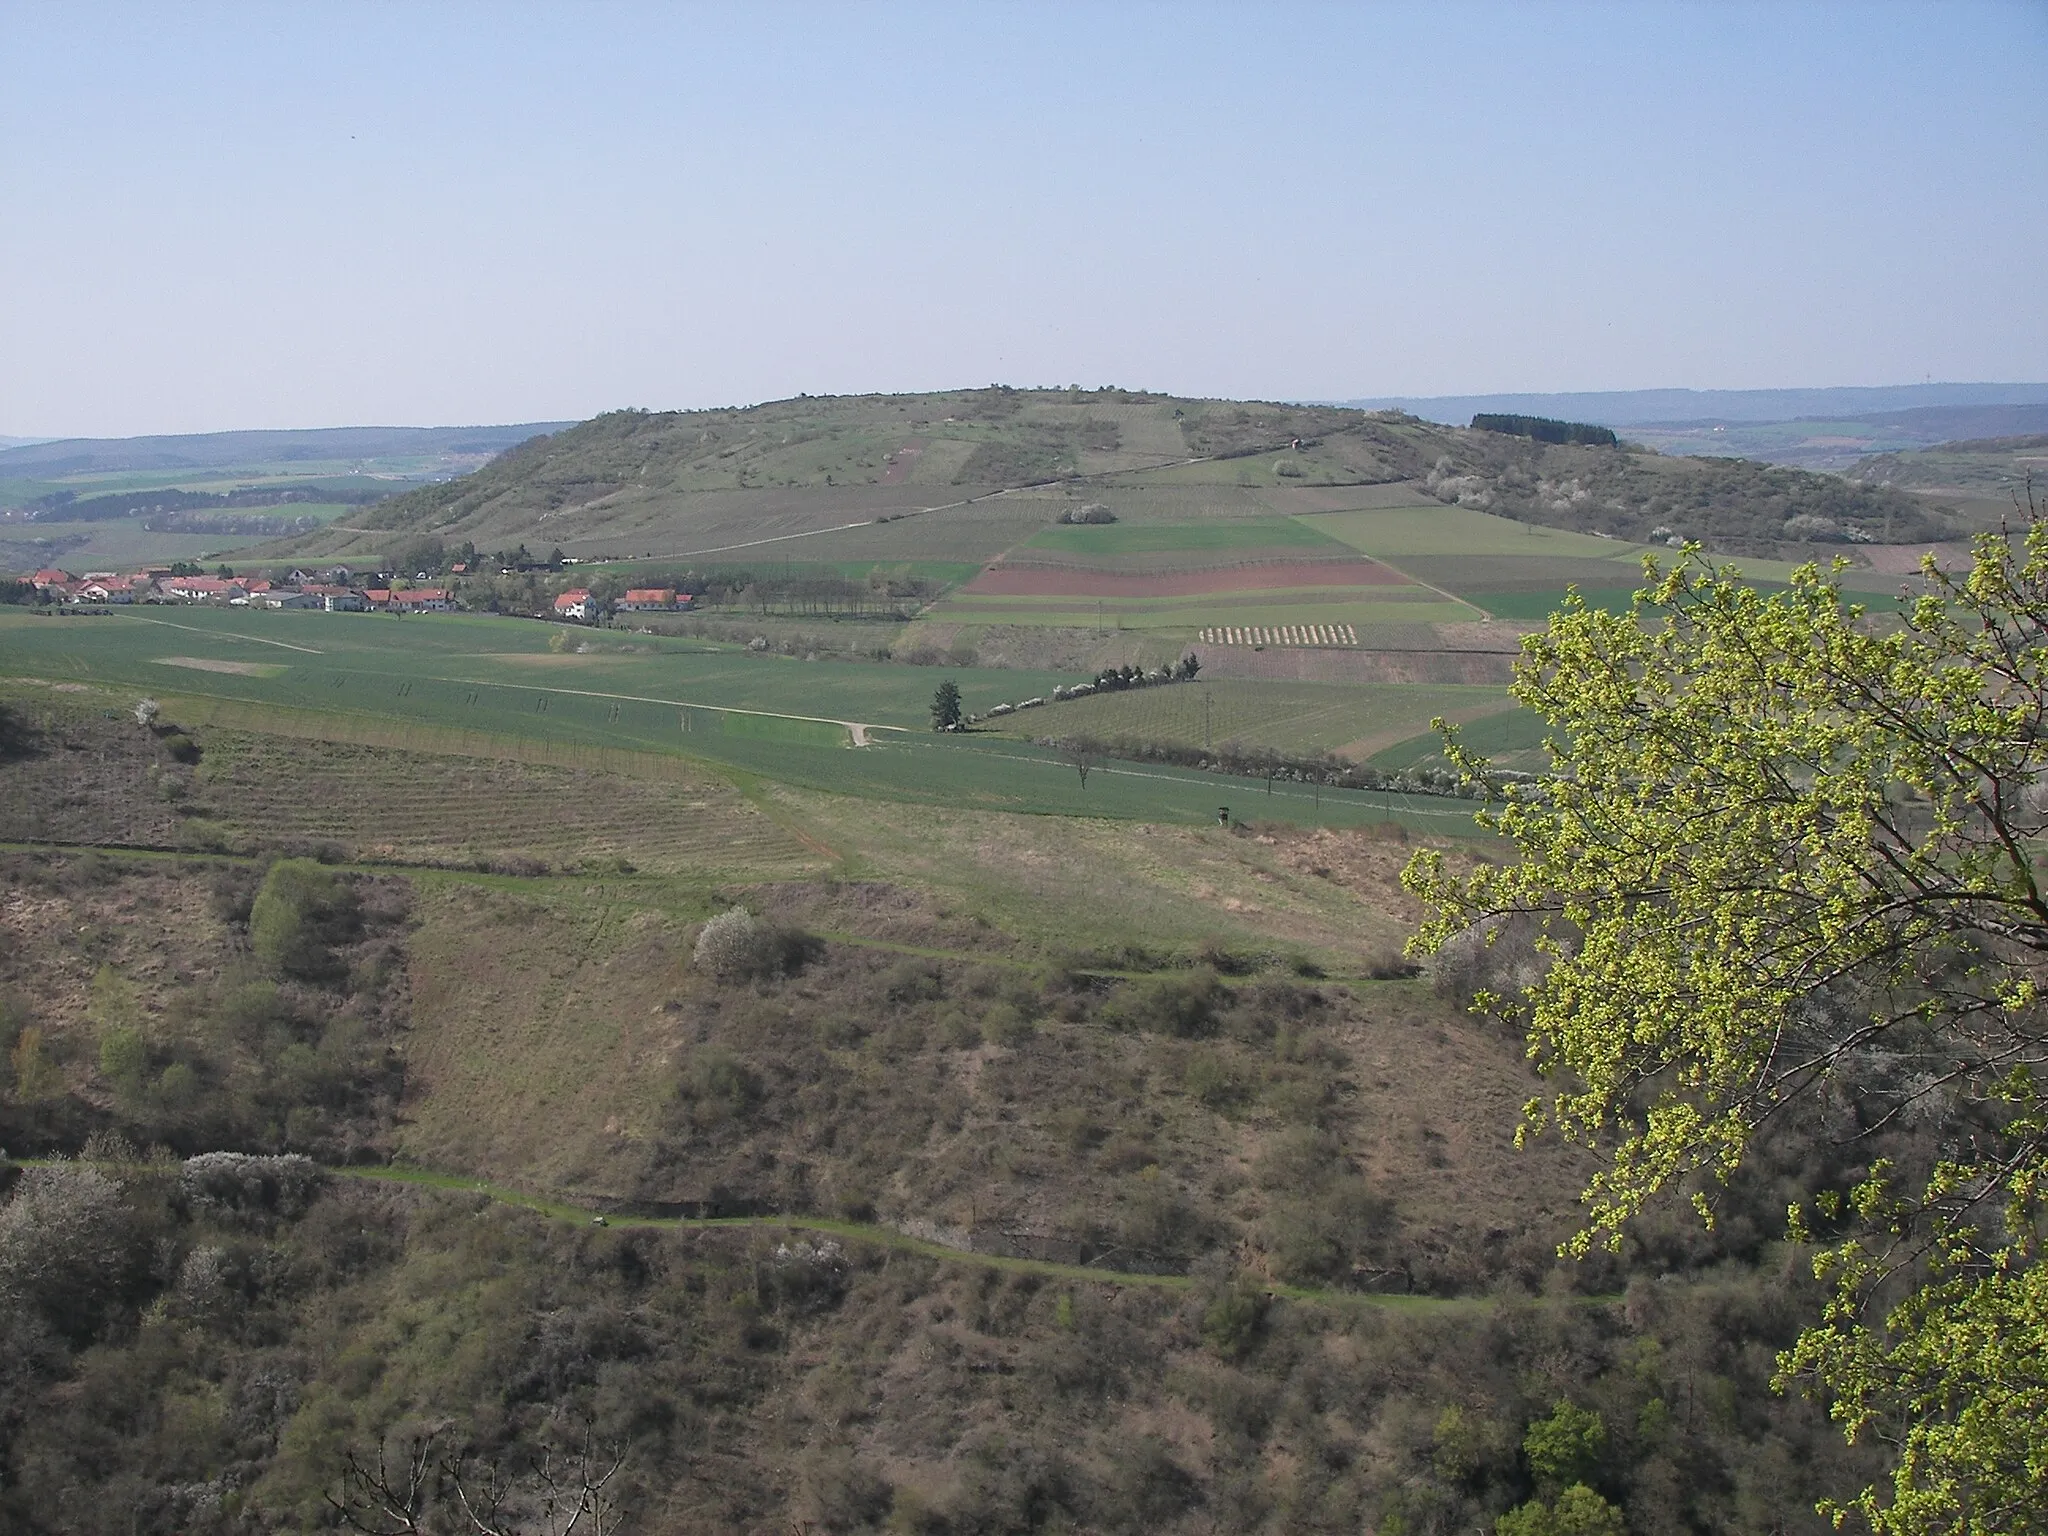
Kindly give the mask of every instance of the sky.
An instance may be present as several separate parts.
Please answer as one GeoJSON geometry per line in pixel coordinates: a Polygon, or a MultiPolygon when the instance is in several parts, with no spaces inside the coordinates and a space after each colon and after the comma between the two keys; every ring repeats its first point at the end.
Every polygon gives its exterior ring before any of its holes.
{"type": "Polygon", "coordinates": [[[355,424],[446,424],[578,418],[619,406],[687,408],[823,393],[1072,383],[1278,400],[1676,387],[1731,388],[2048,379],[2048,3],[1903,4],[1150,4],[463,4],[118,5],[0,0],[0,434],[72,436],[355,424]]]}

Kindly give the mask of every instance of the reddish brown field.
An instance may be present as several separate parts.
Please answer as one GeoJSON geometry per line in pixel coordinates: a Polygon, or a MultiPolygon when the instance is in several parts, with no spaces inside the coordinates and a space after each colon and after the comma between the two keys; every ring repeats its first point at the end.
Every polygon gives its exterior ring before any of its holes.
{"type": "Polygon", "coordinates": [[[1008,596],[1134,598],[1194,596],[1216,593],[1311,587],[1344,587],[1412,584],[1405,575],[1376,561],[1362,559],[1319,562],[1280,561],[1244,565],[1222,569],[1133,574],[1067,569],[997,566],[983,572],[963,589],[966,594],[1008,596]]]}

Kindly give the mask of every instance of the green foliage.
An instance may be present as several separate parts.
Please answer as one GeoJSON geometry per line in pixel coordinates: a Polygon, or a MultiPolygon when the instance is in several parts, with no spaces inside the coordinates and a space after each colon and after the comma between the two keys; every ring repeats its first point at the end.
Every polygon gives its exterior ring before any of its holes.
{"type": "Polygon", "coordinates": [[[1540,1488],[1554,1489],[1586,1481],[1597,1467],[1607,1443],[1607,1429],[1599,1412],[1580,1408],[1567,1399],[1559,1401],[1549,1417],[1530,1423],[1524,1437],[1523,1452],[1540,1488]]]}
{"type": "Polygon", "coordinates": [[[1622,1512],[1584,1484],[1575,1484],[1565,1488],[1551,1505],[1533,1500],[1502,1515],[1495,1523],[1495,1536],[1624,1536],[1627,1528],[1622,1512]]]}
{"type": "MultiPolygon", "coordinates": [[[[2048,911],[2036,861],[2048,774],[2048,523],[2033,519],[2021,535],[1980,537],[1967,576],[1925,572],[1930,590],[1890,626],[1868,620],[1818,568],[1802,568],[1788,591],[1765,596],[1695,561],[1660,574],[1624,615],[1570,605],[1528,642],[1514,693],[1554,727],[1551,776],[1506,789],[1482,822],[1518,846],[1521,860],[1455,877],[1436,853],[1418,855],[1405,879],[1433,910],[1416,943],[1429,952],[1489,923],[1534,922],[1542,964],[1529,979],[1477,1004],[1521,1018],[1552,1093],[1527,1105],[1525,1132],[1549,1124],[1607,1154],[1586,1195],[1591,1217],[1570,1250],[1619,1245],[1624,1225],[1667,1185],[1732,1179],[1767,1117],[1830,1116],[1863,1138],[1866,1161],[1846,1189],[1825,1179],[1793,1213],[1794,1238],[1821,1244],[1814,1271],[1835,1288],[1826,1317],[1782,1358],[1781,1385],[1801,1381],[1833,1394],[1833,1411],[1851,1438],[1882,1429],[1899,1449],[1889,1496],[1868,1489],[1854,1505],[1883,1533],[2016,1531],[2048,1521],[2048,1321],[2038,1263],[2048,1177],[2048,1010],[2040,993],[2048,911]],[[1925,1122],[1951,1127],[1944,1146],[1908,1134],[1925,1122]]],[[[1451,742],[1450,753],[1479,782],[1487,768],[1451,742]]]]}
{"type": "Polygon", "coordinates": [[[1253,1280],[1248,1278],[1238,1280],[1218,1294],[1202,1313],[1201,1330],[1204,1342],[1217,1354],[1227,1360],[1240,1360],[1255,1347],[1270,1303],[1269,1297],[1253,1280]]]}
{"type": "Polygon", "coordinates": [[[957,728],[962,721],[963,709],[961,694],[957,684],[953,679],[947,678],[941,682],[934,694],[931,710],[932,725],[934,730],[949,731],[957,728]]]}
{"type": "Polygon", "coordinates": [[[140,1001],[134,985],[110,966],[102,966],[96,971],[91,983],[87,1006],[87,1018],[102,1034],[139,1023],[141,1009],[140,1001]]]}
{"type": "Polygon", "coordinates": [[[123,1092],[131,1095],[139,1089],[144,1073],[148,1066],[148,1047],[142,1032],[133,1026],[124,1025],[114,1027],[103,1034],[99,1050],[100,1071],[123,1092]]]}
{"type": "Polygon", "coordinates": [[[63,1073],[46,1051],[43,1031],[39,1026],[30,1025],[22,1028],[8,1053],[15,1096],[21,1104],[35,1104],[55,1097],[63,1091],[63,1073]]]}
{"type": "Polygon", "coordinates": [[[1608,447],[1617,446],[1617,436],[1611,428],[1533,416],[1481,412],[1472,418],[1471,427],[1475,430],[1525,437],[1547,443],[1608,447]]]}
{"type": "Polygon", "coordinates": [[[327,979],[333,971],[332,944],[346,929],[355,912],[352,894],[333,872],[308,859],[284,859],[271,866],[252,905],[249,922],[250,947],[259,959],[281,977],[309,980],[327,979]]]}

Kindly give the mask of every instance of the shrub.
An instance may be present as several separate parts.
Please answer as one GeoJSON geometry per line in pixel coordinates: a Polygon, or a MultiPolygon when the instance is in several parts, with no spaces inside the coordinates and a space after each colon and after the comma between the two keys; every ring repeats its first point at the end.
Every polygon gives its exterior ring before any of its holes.
{"type": "Polygon", "coordinates": [[[250,944],[257,957],[278,974],[305,980],[329,980],[335,968],[331,946],[352,928],[357,911],[353,892],[335,875],[310,859],[283,859],[271,866],[250,909],[250,944]]]}
{"type": "Polygon", "coordinates": [[[1200,1330],[1205,1343],[1222,1358],[1235,1361],[1243,1358],[1255,1346],[1269,1306],[1269,1298],[1256,1284],[1248,1280],[1241,1280],[1220,1293],[1203,1312],[1200,1330]]]}
{"type": "Polygon", "coordinates": [[[700,931],[692,953],[692,966],[725,981],[756,979],[792,974],[813,958],[820,947],[816,940],[795,929],[764,923],[744,908],[733,908],[709,920],[700,931]]]}
{"type": "Polygon", "coordinates": [[[327,1175],[309,1158],[296,1154],[269,1156],[221,1151],[194,1156],[181,1166],[179,1178],[180,1192],[194,1205],[222,1212],[273,1212],[290,1218],[304,1213],[327,1175]]]}
{"type": "Polygon", "coordinates": [[[91,1166],[32,1167],[24,1174],[11,1202],[0,1212],[0,1307],[22,1306],[37,1309],[57,1331],[80,1343],[98,1331],[108,1312],[137,1280],[142,1253],[136,1223],[118,1182],[91,1166]]]}
{"type": "Polygon", "coordinates": [[[1227,993],[1213,973],[1203,972],[1191,976],[1120,985],[1102,1011],[1103,1021],[1115,1027],[1194,1038],[1212,1033],[1227,993]]]}
{"type": "Polygon", "coordinates": [[[764,1085],[758,1073],[730,1051],[714,1048],[697,1053],[681,1091],[699,1107],[699,1118],[744,1120],[754,1111],[764,1096],[764,1085]]]}

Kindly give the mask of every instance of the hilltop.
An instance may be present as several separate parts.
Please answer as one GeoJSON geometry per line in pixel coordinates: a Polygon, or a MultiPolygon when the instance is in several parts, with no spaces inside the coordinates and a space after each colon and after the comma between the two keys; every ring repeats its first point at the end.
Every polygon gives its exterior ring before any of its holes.
{"type": "Polygon", "coordinates": [[[834,533],[829,543],[773,550],[776,558],[987,560],[1057,515],[1060,503],[1101,504],[1122,521],[1241,520],[1368,507],[1458,504],[1533,524],[1642,541],[1679,532],[1731,551],[1774,554],[1793,518],[1817,519],[1838,538],[1916,542],[1948,531],[1922,504],[1874,486],[1736,460],[1668,457],[1635,445],[1593,449],[1441,426],[1402,414],[1323,406],[1188,399],[1128,390],[1053,391],[997,388],[925,395],[800,398],[741,409],[682,412],[619,411],[526,443],[465,478],[419,489],[267,551],[285,557],[360,555],[424,535],[480,548],[555,547],[581,559],[741,557],[767,541],[834,533]],[[968,506],[981,533],[937,552],[878,529],[903,515],[968,506]]]}

